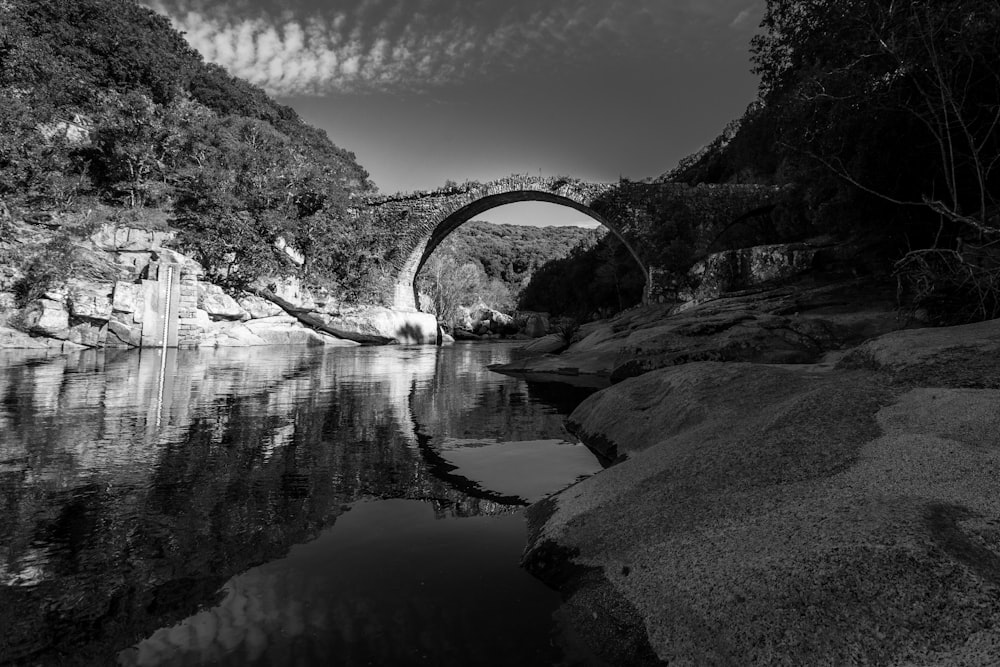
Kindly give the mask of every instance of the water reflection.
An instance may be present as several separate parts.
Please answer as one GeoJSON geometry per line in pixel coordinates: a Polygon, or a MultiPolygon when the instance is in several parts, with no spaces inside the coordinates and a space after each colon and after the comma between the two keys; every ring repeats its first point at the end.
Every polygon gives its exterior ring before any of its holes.
{"type": "Polygon", "coordinates": [[[544,640],[549,604],[539,608],[538,601],[555,604],[557,593],[541,590],[527,575],[512,577],[508,574],[518,557],[524,531],[519,516],[435,520],[429,505],[413,501],[359,502],[316,540],[293,548],[287,557],[232,578],[224,588],[225,598],[216,606],[196,614],[175,627],[162,629],[120,656],[120,664],[143,667],[200,664],[227,665],[287,665],[291,656],[304,665],[356,664],[391,665],[424,664],[495,665],[552,664],[557,657],[544,640]]]}
{"type": "MultiPolygon", "coordinates": [[[[575,397],[540,400],[525,383],[488,372],[485,364],[505,362],[509,349],[502,346],[456,346],[450,349],[400,348],[318,351],[289,348],[135,353],[90,351],[55,357],[7,353],[0,357],[0,620],[0,662],[23,661],[38,664],[104,664],[113,662],[119,650],[150,637],[121,658],[136,664],[225,663],[228,649],[238,665],[255,656],[274,665],[274,651],[287,651],[288,627],[300,628],[300,656],[325,652],[379,659],[369,640],[352,642],[347,617],[381,637],[404,618],[413,636],[398,632],[400,647],[419,647],[426,599],[396,608],[370,591],[352,606],[321,605],[318,599],[337,599],[347,580],[378,579],[377,569],[362,577],[361,564],[378,561],[370,553],[333,568],[347,579],[309,574],[309,552],[336,561],[336,552],[369,539],[349,522],[360,515],[373,534],[411,535],[397,524],[402,517],[428,534],[451,525],[474,545],[486,538],[468,537],[478,521],[519,549],[524,538],[510,538],[510,530],[523,530],[517,507],[554,485],[553,491],[588,471],[579,446],[566,442],[558,403],[575,397]],[[517,474],[493,474],[505,443],[532,457],[530,470],[563,470],[561,476],[526,487],[512,483],[517,474]],[[231,634],[207,631],[268,594],[273,599],[259,611],[269,622],[244,624],[236,645],[231,634]],[[364,506],[338,520],[350,504],[365,497],[422,500],[413,510],[397,503],[387,510],[364,506]],[[461,521],[420,522],[412,512],[429,512],[429,517],[496,517],[461,521]],[[310,614],[293,611],[308,603],[310,614]]],[[[472,617],[457,603],[447,612],[455,623],[472,617]]],[[[467,642],[456,642],[464,652],[476,650],[467,642]]]]}

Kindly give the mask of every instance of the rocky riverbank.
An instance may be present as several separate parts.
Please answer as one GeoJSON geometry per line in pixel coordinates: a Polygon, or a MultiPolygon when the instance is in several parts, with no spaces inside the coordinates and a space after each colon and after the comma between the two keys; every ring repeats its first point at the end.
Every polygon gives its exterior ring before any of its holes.
{"type": "MultiPolygon", "coordinates": [[[[205,279],[203,268],[192,258],[170,249],[174,233],[104,224],[73,246],[63,260],[69,273],[39,288],[24,282],[30,279],[14,266],[0,266],[0,348],[42,349],[121,348],[160,346],[164,332],[174,328],[179,347],[238,347],[270,345],[348,346],[362,344],[432,344],[439,341],[437,318],[423,313],[396,311],[379,306],[349,306],[289,279],[253,286],[247,291],[231,294],[205,279]],[[172,320],[164,326],[163,313],[172,313],[172,320]],[[24,304],[24,292],[34,293],[24,304]],[[172,298],[170,309],[164,306],[172,298]]],[[[43,245],[51,235],[48,230],[19,222],[16,237],[36,245],[43,245]]]]}
{"type": "Polygon", "coordinates": [[[850,282],[824,286],[804,284],[723,298],[671,316],[658,309],[640,309],[614,321],[592,325],[566,353],[525,359],[507,371],[592,374],[621,381],[589,397],[571,416],[570,425],[584,442],[616,465],[532,507],[525,567],[564,593],[563,620],[612,664],[753,665],[994,665],[1000,658],[1000,349],[1000,320],[952,328],[902,328],[887,292],[850,282]]]}

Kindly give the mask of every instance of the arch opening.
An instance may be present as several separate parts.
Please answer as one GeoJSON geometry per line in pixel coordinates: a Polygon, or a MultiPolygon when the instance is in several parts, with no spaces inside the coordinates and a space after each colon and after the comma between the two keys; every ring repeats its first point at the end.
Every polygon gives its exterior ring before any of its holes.
{"type": "MultiPolygon", "coordinates": [[[[613,223],[585,204],[565,196],[548,192],[529,190],[516,190],[481,197],[447,214],[437,222],[424,242],[412,253],[408,262],[410,270],[404,270],[407,291],[411,290],[414,305],[421,310],[427,310],[420,303],[421,296],[419,280],[422,272],[430,262],[434,277],[430,280],[440,280],[441,267],[431,261],[445,240],[465,224],[473,221],[484,222],[489,218],[485,213],[498,208],[523,202],[543,203],[556,208],[581,214],[584,219],[593,222],[592,229],[603,228],[608,236],[593,234],[590,250],[596,251],[598,246],[609,245],[618,249],[618,262],[632,267],[629,271],[632,287],[637,296],[618,308],[627,307],[643,299],[649,278],[649,269],[635,248],[613,223]]],[[[506,274],[503,281],[511,288],[511,295],[516,305],[523,288],[528,286],[527,278],[519,286],[512,283],[506,274]]],[[[570,261],[565,258],[571,248],[587,239],[582,234],[566,249],[567,253],[551,258],[548,262],[570,261]]],[[[497,266],[489,267],[483,262],[483,267],[496,280],[497,266]]],[[[509,263],[510,257],[518,255],[515,247],[513,254],[509,249],[502,251],[509,263]]],[[[531,271],[548,265],[535,263],[531,271]]],[[[605,261],[614,262],[615,257],[605,261]]],[[[504,221],[497,221],[501,226],[504,221]]]]}

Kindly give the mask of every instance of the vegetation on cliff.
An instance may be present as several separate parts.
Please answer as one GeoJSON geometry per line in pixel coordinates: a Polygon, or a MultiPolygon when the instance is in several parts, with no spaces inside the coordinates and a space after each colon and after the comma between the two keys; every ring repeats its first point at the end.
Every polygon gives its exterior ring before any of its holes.
{"type": "MultiPolygon", "coordinates": [[[[197,257],[214,280],[241,286],[262,275],[281,275],[295,271],[309,279],[336,284],[347,292],[362,290],[364,272],[361,268],[370,234],[346,227],[344,214],[352,193],[371,190],[368,175],[352,154],[332,144],[324,133],[303,123],[292,109],[275,103],[263,91],[204,61],[162,17],[130,0],[6,0],[0,6],[0,181],[0,241],[11,241],[13,217],[47,222],[66,238],[87,233],[86,227],[73,229],[75,221],[137,223],[154,220],[177,227],[181,248],[197,257]],[[279,249],[281,238],[303,255],[300,267],[279,249]]],[[[12,247],[8,244],[6,262],[22,265],[29,276],[33,264],[52,260],[43,248],[12,247]]]]}
{"type": "Polygon", "coordinates": [[[505,312],[514,310],[541,311],[578,320],[585,320],[611,315],[641,301],[645,280],[641,267],[615,235],[602,228],[514,226],[472,221],[454,231],[432,255],[418,277],[418,290],[428,298],[427,306],[445,322],[453,322],[463,308],[484,306],[505,312]]]}
{"type": "Polygon", "coordinates": [[[603,236],[584,240],[565,257],[551,261],[536,271],[519,296],[519,307],[525,310],[545,311],[558,316],[564,316],[581,321],[612,315],[641,302],[646,279],[640,265],[614,234],[607,232],[603,236]]]}
{"type": "MultiPolygon", "coordinates": [[[[511,312],[519,303],[525,290],[541,267],[548,267],[585,245],[592,245],[603,232],[574,226],[558,227],[542,227],[496,224],[480,221],[470,221],[448,236],[431,256],[418,277],[418,290],[429,298],[427,306],[445,322],[453,322],[463,307],[485,306],[505,312],[511,312]]],[[[537,310],[550,310],[544,306],[537,310]]]]}
{"type": "Polygon", "coordinates": [[[802,229],[872,234],[893,240],[899,253],[896,271],[913,307],[925,308],[939,321],[980,319],[1000,315],[1000,264],[994,249],[1000,234],[1000,54],[1000,4],[991,0],[880,2],[876,0],[768,0],[762,32],[752,44],[754,69],[762,78],[759,98],[741,119],[709,147],[664,177],[683,182],[735,182],[796,183],[789,204],[806,223],[802,229]]]}

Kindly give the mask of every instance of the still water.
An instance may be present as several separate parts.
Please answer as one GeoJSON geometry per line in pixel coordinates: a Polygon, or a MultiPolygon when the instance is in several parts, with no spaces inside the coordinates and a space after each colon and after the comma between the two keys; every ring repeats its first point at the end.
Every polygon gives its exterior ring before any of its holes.
{"type": "Polygon", "coordinates": [[[58,355],[0,353],[0,665],[548,665],[570,663],[552,618],[559,597],[517,567],[525,539],[524,506],[600,469],[596,459],[564,431],[563,418],[584,396],[567,386],[535,385],[486,371],[486,365],[510,360],[510,344],[461,344],[444,348],[371,348],[320,350],[287,347],[155,352],[86,352],[58,355]]]}

